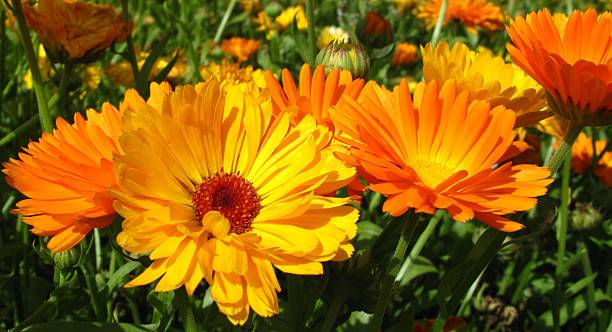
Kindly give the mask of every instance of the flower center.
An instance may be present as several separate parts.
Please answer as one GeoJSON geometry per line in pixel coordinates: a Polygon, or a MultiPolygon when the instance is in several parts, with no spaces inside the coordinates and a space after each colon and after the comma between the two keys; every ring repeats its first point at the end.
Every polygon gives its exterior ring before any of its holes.
{"type": "Polygon", "coordinates": [[[230,233],[240,234],[250,231],[252,222],[259,213],[261,208],[261,204],[260,199],[251,183],[239,175],[221,171],[211,177],[205,178],[201,184],[197,187],[192,199],[194,212],[199,221],[210,211],[217,211],[230,221],[231,227],[230,233]]]}
{"type": "Polygon", "coordinates": [[[428,160],[422,160],[416,159],[410,161],[409,165],[413,168],[423,183],[431,188],[435,188],[436,187],[454,173],[454,170],[450,168],[443,164],[436,162],[428,160]]]}

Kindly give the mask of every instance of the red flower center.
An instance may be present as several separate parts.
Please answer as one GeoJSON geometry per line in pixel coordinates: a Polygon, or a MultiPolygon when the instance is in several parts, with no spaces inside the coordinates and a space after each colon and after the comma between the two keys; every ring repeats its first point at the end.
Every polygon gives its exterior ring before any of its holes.
{"type": "Polygon", "coordinates": [[[192,199],[195,215],[200,221],[209,211],[218,211],[229,220],[231,227],[230,233],[240,234],[250,231],[252,222],[259,213],[261,209],[261,203],[256,191],[252,184],[237,174],[226,173],[222,171],[213,176],[204,179],[202,183],[197,187],[192,199]]]}

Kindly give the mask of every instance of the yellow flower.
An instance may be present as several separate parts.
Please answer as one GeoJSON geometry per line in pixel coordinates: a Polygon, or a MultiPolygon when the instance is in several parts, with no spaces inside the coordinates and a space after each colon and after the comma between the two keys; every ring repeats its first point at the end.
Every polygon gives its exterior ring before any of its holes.
{"type": "MultiPolygon", "coordinates": [[[[444,25],[453,20],[457,20],[469,30],[474,30],[477,26],[490,32],[504,29],[504,21],[505,19],[500,7],[485,0],[453,0],[448,3],[447,11],[443,21],[444,25]]],[[[429,0],[417,6],[417,17],[425,22],[425,23],[430,30],[435,26],[442,1],[443,0],[429,0]]]]}
{"type": "Polygon", "coordinates": [[[294,7],[289,7],[282,11],[280,15],[276,17],[275,20],[280,30],[284,30],[293,23],[294,19],[297,20],[297,26],[299,30],[304,30],[308,28],[308,21],[305,15],[304,10],[302,6],[292,6],[294,7]]]}
{"type": "Polygon", "coordinates": [[[126,251],[136,254],[147,254],[153,262],[144,272],[125,286],[130,287],[148,284],[160,278],[155,291],[169,291],[184,286],[191,295],[203,279],[210,285],[211,293],[220,310],[235,324],[245,324],[251,309],[266,318],[279,312],[277,294],[280,290],[274,267],[283,272],[302,275],[316,275],[324,273],[321,262],[346,259],[354,252],[349,240],[355,236],[358,210],[348,205],[350,199],[322,196],[336,191],[339,186],[330,186],[338,176],[336,169],[339,162],[329,148],[331,134],[310,115],[292,127],[291,120],[298,107],[290,107],[273,117],[270,97],[251,83],[218,82],[214,78],[194,86],[178,86],[174,92],[166,85],[151,84],[151,96],[146,104],[133,90],[125,102],[138,112],[127,112],[123,119],[124,133],[120,141],[125,153],[115,158],[118,186],[114,192],[116,211],[125,218],[117,241],[126,251]]]}
{"type": "Polygon", "coordinates": [[[274,36],[275,32],[273,24],[271,20],[265,11],[262,11],[258,12],[257,16],[253,18],[253,22],[255,23],[257,27],[256,30],[259,31],[266,32],[266,37],[268,40],[272,38],[274,36]]]}
{"type": "Polygon", "coordinates": [[[345,40],[349,38],[349,34],[340,27],[332,26],[325,26],[321,31],[318,37],[317,41],[317,45],[320,49],[325,47],[331,42],[335,40],[345,40]]]}
{"type": "MultiPolygon", "coordinates": [[[[117,63],[108,65],[105,70],[106,76],[115,84],[126,86],[134,85],[134,79],[132,69],[130,64],[127,60],[123,60],[117,63]]],[[[182,78],[187,71],[187,64],[182,54],[179,54],[179,57],[165,79],[174,82],[182,78]]],[[[151,69],[148,78],[149,80],[153,80],[168,64],[171,60],[167,57],[159,57],[151,69]]],[[[137,53],[138,68],[142,68],[150,52],[141,51],[137,53]]]]}
{"type": "Polygon", "coordinates": [[[221,47],[224,52],[236,58],[238,62],[242,62],[246,61],[256,52],[259,47],[259,43],[257,40],[249,39],[238,37],[231,37],[233,38],[223,40],[221,43],[221,47]]]}
{"type": "Polygon", "coordinates": [[[391,65],[400,65],[413,63],[418,60],[418,53],[416,45],[409,43],[405,42],[397,43],[394,55],[391,61],[391,65]]]}
{"type": "Polygon", "coordinates": [[[212,62],[207,65],[202,65],[200,68],[200,74],[205,81],[210,80],[213,76],[217,81],[230,80],[240,82],[254,82],[257,87],[262,88],[266,87],[264,71],[260,69],[255,69],[251,66],[241,68],[239,64],[230,62],[224,58],[220,64],[212,62]]]}
{"type": "Polygon", "coordinates": [[[505,63],[503,59],[488,52],[477,53],[469,50],[466,45],[459,43],[454,45],[451,50],[447,43],[441,42],[434,48],[429,44],[422,48],[423,64],[423,79],[428,82],[434,80],[442,82],[452,79],[456,80],[459,87],[469,91],[473,99],[486,100],[494,107],[500,105],[513,110],[517,113],[516,127],[530,126],[551,115],[547,109],[544,91],[539,85],[519,68],[511,64],[505,63]]]}
{"type": "Polygon", "coordinates": [[[124,41],[130,33],[132,28],[132,24],[123,20],[121,13],[117,12],[112,6],[92,4],[87,2],[71,0],[40,0],[36,7],[31,7],[28,1],[24,1],[24,12],[28,25],[38,33],[40,39],[47,49],[50,59],[55,62],[63,62],[68,59],[81,62],[90,62],[103,51],[115,42],[124,41]]]}

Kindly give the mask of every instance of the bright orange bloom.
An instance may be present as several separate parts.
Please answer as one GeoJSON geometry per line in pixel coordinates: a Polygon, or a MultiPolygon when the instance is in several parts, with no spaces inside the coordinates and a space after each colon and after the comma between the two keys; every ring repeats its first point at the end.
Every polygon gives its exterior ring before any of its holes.
{"type": "Polygon", "coordinates": [[[575,122],[579,125],[600,126],[612,123],[612,14],[606,12],[599,16],[594,9],[589,9],[585,12],[574,11],[569,18],[562,14],[552,14],[546,9],[513,20],[507,30],[513,43],[506,46],[513,61],[543,86],[547,90],[552,109],[563,118],[575,122]]]}
{"type": "Polygon", "coordinates": [[[331,107],[335,106],[340,100],[343,95],[347,95],[352,98],[357,98],[364,85],[364,79],[353,79],[352,74],[346,70],[341,71],[333,70],[326,76],[323,64],[318,66],[313,74],[309,65],[305,63],[301,69],[299,79],[299,86],[296,86],[294,79],[288,69],[283,69],[281,74],[282,86],[270,71],[266,72],[265,77],[272,99],[274,113],[277,114],[282,110],[291,105],[300,105],[300,111],[296,116],[295,121],[299,121],[305,114],[313,114],[318,123],[331,125],[329,112],[331,107]]]}
{"type": "Polygon", "coordinates": [[[256,52],[259,47],[259,43],[257,40],[249,39],[238,37],[234,37],[222,41],[221,46],[222,50],[228,54],[234,57],[238,62],[242,62],[246,61],[256,52]]]}
{"type": "Polygon", "coordinates": [[[388,197],[382,209],[397,217],[413,207],[418,212],[433,214],[438,209],[447,210],[454,220],[463,222],[476,218],[492,227],[508,232],[520,230],[524,226],[501,216],[503,215],[532,208],[536,203],[535,197],[545,194],[547,185],[552,182],[549,169],[531,165],[515,165],[503,161],[517,152],[513,140],[515,135],[512,130],[516,116],[514,112],[501,106],[491,109],[489,103],[478,100],[470,101],[469,91],[458,91],[455,81],[449,80],[440,88],[436,80],[420,84],[415,89],[413,102],[405,80],[391,92],[373,82],[368,82],[357,101],[345,97],[333,117],[336,125],[352,139],[337,138],[351,146],[343,158],[361,171],[362,177],[371,184],[369,188],[388,197]]]}
{"type": "Polygon", "coordinates": [[[391,61],[391,65],[400,65],[413,63],[417,61],[419,56],[417,48],[415,44],[401,42],[396,45],[396,49],[393,57],[391,61]]]}
{"type": "Polygon", "coordinates": [[[19,160],[13,159],[3,164],[7,182],[29,198],[18,202],[14,213],[23,215],[24,222],[32,226],[32,233],[41,236],[52,236],[47,247],[52,251],[57,252],[66,250],[76,245],[94,228],[102,228],[111,224],[115,216],[112,198],[108,189],[117,184],[112,162],[113,155],[121,151],[118,140],[121,131],[120,112],[109,104],[104,103],[101,114],[92,109],[87,111],[87,121],[78,112],[74,116],[74,124],[71,125],[62,118],[57,118],[56,127],[52,134],[44,133],[40,141],[29,143],[24,153],[19,154],[19,160]]]}
{"type": "MultiPolygon", "coordinates": [[[[580,174],[586,172],[592,167],[593,155],[593,143],[591,137],[587,137],[584,133],[580,133],[577,139],[572,146],[572,169],[580,174]]],[[[595,142],[596,154],[601,156],[594,171],[595,175],[608,187],[612,187],[612,151],[608,151],[604,152],[608,145],[607,141],[603,140],[599,140],[595,142]]]]}
{"type": "MultiPolygon", "coordinates": [[[[478,27],[490,31],[502,30],[504,25],[504,16],[500,7],[485,0],[453,0],[449,1],[445,17],[443,22],[446,24],[453,20],[459,20],[468,30],[473,30],[478,27]]],[[[428,28],[432,29],[435,25],[442,2],[441,0],[430,0],[417,6],[417,17],[425,22],[428,28]]]]}
{"type": "Polygon", "coordinates": [[[67,58],[77,61],[90,62],[101,52],[116,42],[124,41],[132,31],[132,24],[123,20],[122,15],[109,5],[99,5],[81,1],[71,0],[39,0],[36,7],[31,7],[28,0],[23,0],[24,14],[29,26],[38,33],[40,39],[47,49],[49,56],[53,61],[61,62],[67,58]]]}

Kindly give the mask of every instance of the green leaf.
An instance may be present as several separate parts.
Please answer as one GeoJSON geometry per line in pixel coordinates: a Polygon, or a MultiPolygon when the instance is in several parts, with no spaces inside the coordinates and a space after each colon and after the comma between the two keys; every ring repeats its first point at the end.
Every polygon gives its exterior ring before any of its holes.
{"type": "Polygon", "coordinates": [[[309,45],[306,34],[297,28],[297,20],[294,19],[292,23],[289,28],[289,31],[296,45],[296,49],[304,62],[314,66],[315,62],[315,58],[312,55],[308,46],[309,45]]]}
{"type": "Polygon", "coordinates": [[[412,263],[410,267],[406,272],[400,282],[400,286],[404,286],[408,284],[412,280],[417,277],[425,274],[438,272],[438,270],[434,264],[428,259],[422,256],[418,256],[412,263]]]}
{"type": "Polygon", "coordinates": [[[130,261],[118,268],[109,279],[105,286],[105,288],[108,294],[112,293],[117,286],[118,286],[125,276],[134,270],[143,265],[137,261],[130,261]]]}
{"type": "Polygon", "coordinates": [[[158,83],[161,82],[166,79],[172,69],[176,63],[179,57],[179,52],[178,49],[173,57],[159,73],[154,77],[153,81],[158,83]]]}
{"type": "Polygon", "coordinates": [[[161,56],[164,51],[167,44],[169,40],[171,33],[168,33],[165,37],[158,41],[153,49],[149,55],[146,59],[140,71],[141,79],[142,81],[147,82],[150,73],[153,67],[156,62],[161,56]]]}
{"type": "Polygon", "coordinates": [[[570,297],[575,295],[594,281],[597,276],[597,273],[594,273],[590,275],[585,277],[574,283],[569,287],[565,290],[565,296],[569,298],[570,297]]]}
{"type": "Polygon", "coordinates": [[[23,331],[33,332],[37,331],[44,332],[52,331],[73,332],[85,332],[83,331],[92,332],[143,332],[154,331],[155,327],[154,325],[142,325],[122,323],[83,322],[63,321],[57,321],[53,322],[49,322],[40,324],[35,324],[30,326],[23,331]]]}
{"type": "MultiPolygon", "coordinates": [[[[565,303],[560,309],[560,327],[565,324],[571,319],[578,317],[582,312],[586,310],[587,306],[583,296],[578,295],[565,303]]],[[[539,316],[535,324],[532,329],[533,331],[537,331],[553,328],[553,319],[552,310],[549,310],[539,316]]],[[[597,289],[595,295],[595,303],[603,301],[610,302],[612,301],[601,289],[597,289]]]]}

